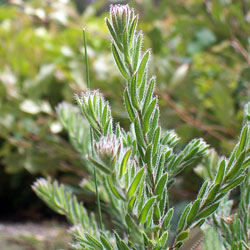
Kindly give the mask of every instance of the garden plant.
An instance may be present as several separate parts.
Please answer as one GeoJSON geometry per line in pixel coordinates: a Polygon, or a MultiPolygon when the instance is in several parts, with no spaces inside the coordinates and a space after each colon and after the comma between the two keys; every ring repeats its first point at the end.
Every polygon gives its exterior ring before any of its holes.
{"type": "Polygon", "coordinates": [[[250,174],[249,168],[250,162],[250,147],[249,143],[250,131],[250,105],[246,104],[244,112],[245,116],[238,143],[234,147],[229,158],[217,156],[209,147],[203,139],[193,139],[184,148],[180,149],[178,135],[172,130],[164,131],[159,122],[160,112],[158,104],[158,98],[154,93],[157,78],[149,76],[148,69],[150,65],[150,49],[142,53],[143,35],[141,31],[137,32],[139,18],[128,5],[116,5],[110,7],[110,19],[106,18],[106,24],[112,38],[111,50],[116,64],[124,80],[125,84],[123,99],[130,123],[130,127],[125,129],[113,120],[110,107],[99,90],[91,90],[88,68],[86,38],[84,33],[88,90],[76,96],[76,100],[83,115],[81,115],[77,108],[65,103],[61,104],[57,110],[58,115],[68,134],[74,148],[80,153],[89,176],[82,181],[81,188],[87,188],[96,193],[98,207],[98,216],[87,211],[83,204],[79,202],[75,194],[64,185],[50,179],[39,179],[34,183],[33,188],[37,195],[59,214],[65,215],[72,225],[71,231],[74,241],[72,245],[73,249],[109,250],[114,249],[122,250],[177,249],[193,249],[201,240],[192,240],[194,233],[204,231],[204,249],[250,249],[250,213],[250,190],[249,186],[250,174]],[[175,212],[169,197],[169,191],[175,183],[176,176],[180,174],[186,167],[197,166],[204,180],[195,200],[187,204],[176,224],[173,220],[175,212]],[[238,186],[241,190],[240,200],[234,203],[229,193],[238,186]],[[104,214],[108,216],[108,221],[104,218],[104,214]]]}

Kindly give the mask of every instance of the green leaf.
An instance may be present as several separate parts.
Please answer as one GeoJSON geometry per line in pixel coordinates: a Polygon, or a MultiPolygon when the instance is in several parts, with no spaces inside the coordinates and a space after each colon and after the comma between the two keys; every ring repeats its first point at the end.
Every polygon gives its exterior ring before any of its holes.
{"type": "Polygon", "coordinates": [[[126,170],[127,163],[132,151],[132,148],[129,148],[125,154],[122,161],[120,169],[120,172],[119,176],[120,178],[125,174],[126,170]]]}
{"type": "Polygon", "coordinates": [[[130,120],[133,122],[135,118],[135,114],[132,106],[128,92],[127,88],[126,90],[125,88],[124,95],[124,99],[126,107],[130,120]]]}
{"type": "Polygon", "coordinates": [[[208,207],[207,207],[200,212],[197,217],[199,218],[199,219],[208,217],[209,216],[214,212],[215,212],[215,211],[219,206],[220,202],[216,202],[218,203],[213,204],[208,207]]]}
{"type": "Polygon", "coordinates": [[[148,131],[149,127],[150,117],[152,116],[157,103],[157,99],[155,97],[151,102],[147,109],[143,118],[143,131],[145,135],[148,131]]]}
{"type": "Polygon", "coordinates": [[[88,158],[91,162],[92,163],[93,163],[95,167],[96,167],[100,170],[106,174],[111,174],[111,170],[102,163],[96,160],[90,156],[88,158]]]}
{"type": "Polygon", "coordinates": [[[135,73],[132,78],[130,82],[130,91],[131,101],[135,109],[138,110],[140,109],[138,101],[137,89],[136,84],[137,73],[135,73]]]}
{"type": "Polygon", "coordinates": [[[155,194],[157,196],[159,196],[158,198],[158,200],[160,196],[161,197],[162,194],[164,189],[165,189],[168,179],[168,173],[164,173],[166,174],[163,174],[157,184],[156,183],[155,194]]]}
{"type": "Polygon", "coordinates": [[[162,230],[168,230],[172,219],[174,213],[174,209],[172,208],[168,210],[168,211],[162,220],[162,230]]]}
{"type": "Polygon", "coordinates": [[[150,174],[151,172],[151,175],[153,171],[152,170],[152,144],[149,144],[147,147],[145,155],[144,160],[147,164],[147,166],[150,174]]]}
{"type": "Polygon", "coordinates": [[[113,43],[112,46],[112,52],[117,65],[121,73],[124,77],[125,79],[129,80],[130,78],[130,77],[123,63],[117,50],[115,45],[113,43]]]}
{"type": "Polygon", "coordinates": [[[146,86],[147,82],[147,71],[145,71],[143,76],[141,85],[139,91],[139,101],[142,101],[144,97],[145,93],[146,86]]]}
{"type": "Polygon", "coordinates": [[[151,198],[147,200],[147,201],[143,207],[141,213],[139,217],[139,221],[140,223],[144,223],[146,220],[150,210],[153,205],[156,198],[157,197],[151,197],[151,198]]]}
{"type": "Polygon", "coordinates": [[[107,121],[108,115],[108,107],[107,103],[104,107],[102,114],[102,120],[101,118],[102,127],[104,127],[107,121]]]}
{"type": "MultiPolygon", "coordinates": [[[[168,239],[168,231],[165,231],[161,236],[159,240],[159,242],[161,246],[161,247],[165,247],[166,244],[168,239]]],[[[161,249],[160,247],[159,249],[161,249]]]]}
{"type": "Polygon", "coordinates": [[[131,213],[132,213],[136,202],[135,202],[137,198],[137,196],[135,195],[131,197],[128,204],[128,208],[131,213]]]}
{"type": "Polygon", "coordinates": [[[155,131],[153,142],[153,154],[155,155],[157,152],[157,150],[160,146],[161,130],[161,128],[159,125],[155,131]]]}
{"type": "Polygon", "coordinates": [[[243,165],[244,160],[245,160],[246,153],[244,150],[239,156],[237,160],[236,160],[234,164],[226,175],[225,180],[228,180],[226,181],[233,179],[238,174],[241,169],[243,165]]]}
{"type": "Polygon", "coordinates": [[[129,41],[130,47],[134,38],[134,35],[138,21],[138,16],[135,16],[133,20],[130,28],[129,29],[129,41]]]}
{"type": "Polygon", "coordinates": [[[125,201],[126,199],[123,194],[122,191],[123,190],[118,190],[118,188],[112,183],[111,176],[107,176],[106,180],[107,180],[108,187],[109,187],[112,193],[117,199],[121,199],[125,201]]]}
{"type": "Polygon", "coordinates": [[[100,238],[102,244],[106,250],[112,250],[113,249],[112,246],[105,237],[101,235],[100,238]]]}
{"type": "MultiPolygon", "coordinates": [[[[127,63],[127,66],[130,66],[129,48],[128,39],[127,27],[125,27],[123,33],[123,46],[124,50],[123,50],[125,62],[127,63]]],[[[132,72],[132,68],[130,72],[131,74],[132,72]]]]}
{"type": "Polygon", "coordinates": [[[209,204],[210,203],[214,200],[216,195],[217,195],[220,188],[221,184],[216,184],[209,192],[205,201],[205,204],[209,204]]]}
{"type": "Polygon", "coordinates": [[[116,44],[120,50],[121,51],[123,50],[121,45],[117,37],[113,28],[108,19],[109,18],[105,18],[106,24],[108,28],[110,33],[116,44]]]}
{"type": "Polygon", "coordinates": [[[135,132],[137,140],[137,143],[144,148],[146,147],[146,146],[143,135],[142,130],[142,129],[138,115],[135,119],[134,123],[135,127],[135,132]]]}
{"type": "Polygon", "coordinates": [[[191,203],[189,203],[184,210],[179,220],[178,227],[178,231],[182,231],[186,224],[187,217],[189,212],[191,208],[191,203]]]}
{"type": "Polygon", "coordinates": [[[154,207],[153,211],[154,209],[154,219],[155,221],[159,221],[161,217],[161,214],[160,209],[157,203],[155,203],[154,207]]]}
{"type": "Polygon", "coordinates": [[[232,182],[227,185],[224,186],[220,191],[220,193],[225,193],[239,185],[245,178],[245,176],[241,176],[237,178],[232,182]]]}
{"type": "Polygon", "coordinates": [[[243,128],[241,132],[240,139],[237,151],[236,152],[236,158],[238,158],[238,157],[242,151],[246,149],[246,146],[248,142],[249,138],[249,126],[247,123],[243,128]]]}
{"type": "Polygon", "coordinates": [[[140,32],[137,36],[134,49],[133,60],[133,71],[136,71],[138,66],[138,62],[140,57],[141,48],[142,44],[142,33],[140,32]]]}
{"type": "Polygon", "coordinates": [[[197,199],[192,205],[192,206],[188,214],[187,219],[187,225],[190,225],[192,223],[196,216],[200,208],[201,200],[202,199],[197,199]]]}
{"type": "Polygon", "coordinates": [[[153,118],[151,120],[148,134],[148,138],[150,142],[153,140],[153,135],[154,137],[155,130],[159,124],[158,125],[159,121],[159,109],[158,106],[155,110],[153,118]]]}
{"type": "Polygon", "coordinates": [[[179,241],[184,241],[187,237],[188,239],[189,233],[188,231],[184,231],[180,233],[177,237],[176,241],[178,242],[179,241]]]}
{"type": "Polygon", "coordinates": [[[146,113],[149,104],[152,98],[155,85],[155,78],[151,78],[149,86],[148,85],[147,90],[143,106],[142,114],[143,118],[145,115],[145,111],[146,113]]]}
{"type": "Polygon", "coordinates": [[[209,184],[208,180],[207,182],[206,180],[201,187],[197,196],[197,198],[201,198],[202,199],[205,194],[207,190],[207,188],[209,184]]]}
{"type": "Polygon", "coordinates": [[[142,79],[144,73],[149,59],[150,53],[150,51],[147,51],[143,56],[143,58],[141,60],[140,65],[138,69],[137,83],[137,87],[139,87],[141,83],[142,79]]]}
{"type": "Polygon", "coordinates": [[[133,229],[138,227],[138,226],[133,218],[128,214],[126,214],[125,219],[126,223],[128,227],[128,228],[133,229]]]}
{"type": "Polygon", "coordinates": [[[145,170],[144,167],[142,168],[138,171],[131,184],[128,190],[128,197],[130,197],[134,195],[138,187],[143,176],[145,170]]]}
{"type": "Polygon", "coordinates": [[[215,184],[220,184],[223,180],[225,171],[226,163],[225,159],[223,159],[220,164],[218,171],[215,178],[215,184]]]}
{"type": "Polygon", "coordinates": [[[89,233],[85,232],[84,235],[89,243],[94,247],[96,248],[94,249],[100,250],[98,249],[103,250],[103,247],[101,243],[95,238],[91,235],[89,233]]]}

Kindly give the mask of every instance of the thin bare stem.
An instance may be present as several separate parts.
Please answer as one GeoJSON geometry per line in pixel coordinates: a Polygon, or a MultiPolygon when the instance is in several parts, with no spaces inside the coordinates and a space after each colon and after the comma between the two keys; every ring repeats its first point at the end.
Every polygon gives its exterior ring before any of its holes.
{"type": "MultiPolygon", "coordinates": [[[[90,89],[90,79],[89,70],[88,59],[87,46],[86,33],[84,28],[83,30],[83,37],[84,43],[85,57],[86,75],[87,84],[87,88],[90,89]]],[[[97,198],[98,212],[99,214],[100,226],[103,231],[103,226],[101,210],[100,199],[99,195],[97,179],[96,172],[96,168],[94,167],[93,177],[94,179],[95,185],[95,189],[97,198]]],[[[94,152],[93,139],[93,132],[90,126],[90,134],[91,146],[92,156],[94,152]]]]}

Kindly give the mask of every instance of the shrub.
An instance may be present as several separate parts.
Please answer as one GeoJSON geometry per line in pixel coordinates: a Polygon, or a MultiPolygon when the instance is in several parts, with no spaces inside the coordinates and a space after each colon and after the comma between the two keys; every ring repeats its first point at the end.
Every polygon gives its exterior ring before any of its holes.
{"type": "MultiPolygon", "coordinates": [[[[249,242],[248,231],[250,227],[249,207],[250,191],[248,184],[250,176],[248,168],[249,164],[249,138],[250,132],[248,106],[246,106],[246,117],[238,142],[235,146],[229,158],[219,157],[216,161],[209,157],[208,146],[203,139],[194,139],[181,150],[177,150],[179,138],[174,131],[164,131],[159,124],[159,116],[158,97],[154,95],[156,79],[148,76],[148,71],[150,56],[150,50],[142,53],[143,34],[136,31],[139,17],[127,6],[116,5],[111,7],[110,14],[110,19],[105,19],[112,38],[112,53],[117,66],[126,83],[123,98],[130,123],[130,127],[126,132],[118,123],[114,123],[109,105],[99,91],[89,89],[75,98],[85,118],[90,126],[90,133],[87,132],[84,120],[78,113],[71,112],[72,108],[66,105],[61,105],[58,109],[58,113],[62,122],[67,130],[75,148],[81,153],[87,170],[94,179],[85,179],[83,185],[92,190],[96,189],[97,199],[99,207],[99,220],[87,211],[72,192],[67,190],[64,185],[50,179],[38,179],[33,187],[38,196],[57,212],[66,216],[72,225],[71,231],[74,238],[73,249],[79,249],[107,250],[114,249],[124,250],[133,249],[187,249],[188,239],[196,230],[212,224],[212,233],[224,240],[218,242],[225,247],[230,246],[234,249],[247,249],[249,242]],[[175,232],[173,219],[174,209],[169,200],[169,189],[174,185],[176,176],[189,166],[200,163],[200,171],[205,179],[194,201],[187,204],[180,217],[175,232]],[[230,220],[222,216],[232,216],[230,212],[232,202],[229,199],[230,191],[240,184],[242,189],[241,200],[237,211],[230,220]],[[111,219],[109,223],[103,223],[102,216],[104,208],[109,212],[111,219]],[[102,200],[102,212],[100,205],[102,200]]],[[[212,236],[208,229],[207,237],[212,236]]],[[[219,250],[220,245],[213,248],[219,250]]],[[[190,248],[196,243],[192,242],[190,248]]],[[[205,248],[207,243],[205,239],[205,248]]]]}

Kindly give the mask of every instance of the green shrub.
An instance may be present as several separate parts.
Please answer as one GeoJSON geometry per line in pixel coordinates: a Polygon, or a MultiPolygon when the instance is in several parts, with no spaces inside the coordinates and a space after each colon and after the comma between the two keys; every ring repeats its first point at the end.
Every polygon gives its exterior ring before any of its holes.
{"type": "MultiPolygon", "coordinates": [[[[93,191],[96,190],[99,212],[99,220],[87,211],[72,192],[67,190],[64,185],[50,179],[40,179],[34,184],[33,189],[52,209],[68,218],[72,225],[71,231],[75,241],[73,245],[74,249],[108,250],[113,249],[125,250],[132,249],[180,249],[183,244],[183,249],[187,249],[185,245],[192,232],[200,228],[205,229],[204,225],[213,225],[215,235],[222,238],[221,244],[225,249],[229,246],[233,249],[247,249],[249,242],[248,231],[250,227],[249,205],[250,191],[248,186],[249,178],[249,140],[250,132],[248,106],[246,106],[246,117],[239,140],[228,159],[223,157],[213,160],[208,153],[209,146],[201,139],[193,139],[182,150],[178,150],[179,139],[174,131],[164,131],[159,124],[159,114],[158,98],[154,93],[156,81],[154,77],[149,78],[148,70],[151,50],[141,53],[143,37],[142,33],[137,31],[138,16],[127,5],[123,6],[117,5],[110,9],[110,19],[105,19],[112,38],[112,51],[115,62],[126,83],[123,98],[130,123],[129,130],[124,130],[118,123],[114,123],[109,105],[99,91],[93,91],[89,89],[76,97],[77,102],[85,118],[90,126],[90,134],[84,120],[73,107],[63,104],[58,109],[59,116],[75,148],[80,152],[85,163],[86,169],[93,178],[87,178],[81,185],[93,191]],[[173,219],[174,209],[169,200],[169,190],[175,182],[176,176],[189,166],[194,164],[199,166],[198,172],[206,179],[201,187],[195,200],[187,204],[178,221],[178,225],[175,231],[173,219]],[[232,220],[226,220],[222,215],[231,216],[229,192],[240,184],[242,189],[241,201],[237,211],[232,220]],[[108,223],[103,223],[100,207],[100,199],[102,203],[102,208],[108,210],[111,218],[108,223]]],[[[209,230],[206,237],[211,237],[209,230]]],[[[206,247],[207,239],[204,245],[206,247]]]]}

